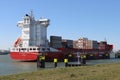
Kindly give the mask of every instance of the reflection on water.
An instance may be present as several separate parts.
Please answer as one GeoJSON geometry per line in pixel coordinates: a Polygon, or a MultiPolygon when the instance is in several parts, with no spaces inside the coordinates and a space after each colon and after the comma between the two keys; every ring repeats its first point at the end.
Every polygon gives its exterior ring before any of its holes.
{"type": "MultiPolygon", "coordinates": [[[[35,71],[37,70],[37,66],[36,62],[22,62],[14,61],[11,59],[9,54],[7,55],[0,55],[0,75],[6,75],[20,73],[28,72],[35,71]]],[[[88,66],[90,63],[90,65],[99,64],[111,63],[116,62],[120,62],[120,59],[116,59],[114,58],[114,54],[112,54],[111,57],[111,59],[96,60],[88,60],[87,62],[88,66]]],[[[47,68],[53,68],[54,67],[54,63],[46,63],[47,68]]],[[[60,62],[59,64],[58,62],[58,67],[64,67],[64,63],[60,62]]]]}

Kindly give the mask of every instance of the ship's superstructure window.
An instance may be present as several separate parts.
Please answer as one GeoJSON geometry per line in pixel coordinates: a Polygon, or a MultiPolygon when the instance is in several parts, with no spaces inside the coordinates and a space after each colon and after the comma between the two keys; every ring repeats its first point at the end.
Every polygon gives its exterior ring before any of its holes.
{"type": "Polygon", "coordinates": [[[29,49],[32,50],[32,48],[29,49]]]}
{"type": "Polygon", "coordinates": [[[25,24],[29,24],[30,22],[31,21],[27,18],[25,18],[24,21],[25,24]]]}
{"type": "Polygon", "coordinates": [[[46,48],[42,48],[43,52],[45,49],[46,48]]]}
{"type": "Polygon", "coordinates": [[[30,17],[27,13],[24,17],[24,24],[30,24],[30,17]]]}
{"type": "Polygon", "coordinates": [[[29,33],[29,31],[27,30],[23,32],[25,33],[24,34],[28,35],[29,33]]]}
{"type": "Polygon", "coordinates": [[[40,48],[37,48],[37,50],[40,50],[40,48]]]}
{"type": "Polygon", "coordinates": [[[36,50],[36,48],[33,48],[33,50],[36,50]]]}
{"type": "Polygon", "coordinates": [[[26,48],[22,48],[21,50],[26,50],[26,48]]]}

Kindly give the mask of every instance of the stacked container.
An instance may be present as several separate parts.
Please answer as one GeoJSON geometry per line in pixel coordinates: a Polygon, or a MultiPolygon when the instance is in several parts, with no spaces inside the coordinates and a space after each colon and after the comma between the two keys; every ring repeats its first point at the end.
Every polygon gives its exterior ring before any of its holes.
{"type": "Polygon", "coordinates": [[[92,40],[88,40],[86,43],[86,49],[92,49],[92,40]]]}
{"type": "Polygon", "coordinates": [[[62,46],[62,37],[58,36],[50,36],[50,46],[54,48],[61,48],[62,46]]]}
{"type": "Polygon", "coordinates": [[[73,48],[73,40],[71,40],[63,39],[62,42],[62,46],[65,48],[73,48]]]}
{"type": "Polygon", "coordinates": [[[80,38],[79,40],[78,38],[76,45],[78,49],[86,49],[87,47],[88,38],[80,38]]]}
{"type": "Polygon", "coordinates": [[[98,42],[93,40],[92,43],[92,49],[98,49],[98,43],[97,45],[98,42]]]}
{"type": "Polygon", "coordinates": [[[112,50],[113,49],[113,45],[109,45],[109,43],[107,46],[107,50],[112,50]]]}
{"type": "Polygon", "coordinates": [[[98,48],[101,49],[106,49],[107,47],[107,42],[106,41],[102,41],[98,43],[98,48]]]}
{"type": "Polygon", "coordinates": [[[98,49],[98,43],[97,45],[98,42],[94,40],[88,40],[88,38],[81,38],[76,41],[74,41],[73,45],[74,43],[74,48],[83,49],[98,49]]]}
{"type": "Polygon", "coordinates": [[[78,48],[77,45],[77,41],[73,41],[73,48],[78,48]]]}

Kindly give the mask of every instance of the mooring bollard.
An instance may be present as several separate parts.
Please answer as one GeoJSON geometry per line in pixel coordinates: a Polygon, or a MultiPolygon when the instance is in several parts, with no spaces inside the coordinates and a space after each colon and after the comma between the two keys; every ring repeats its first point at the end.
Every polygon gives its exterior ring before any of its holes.
{"type": "Polygon", "coordinates": [[[41,68],[45,68],[45,56],[42,56],[41,63],[41,68]]]}
{"type": "Polygon", "coordinates": [[[54,58],[54,66],[56,69],[57,65],[57,58],[54,58]]]}
{"type": "Polygon", "coordinates": [[[69,62],[73,61],[73,55],[71,54],[68,55],[68,60],[69,62]]]}
{"type": "Polygon", "coordinates": [[[69,66],[68,65],[68,59],[64,59],[65,67],[69,66]]]}
{"type": "Polygon", "coordinates": [[[81,55],[81,65],[84,64],[86,64],[86,55],[81,55]]]}
{"type": "Polygon", "coordinates": [[[37,67],[40,68],[45,68],[45,56],[41,55],[43,56],[39,55],[38,54],[37,61],[37,67]]]}

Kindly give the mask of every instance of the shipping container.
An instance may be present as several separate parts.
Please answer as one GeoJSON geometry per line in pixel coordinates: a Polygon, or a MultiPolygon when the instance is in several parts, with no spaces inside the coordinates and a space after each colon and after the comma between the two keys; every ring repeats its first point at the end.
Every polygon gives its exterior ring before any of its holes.
{"type": "Polygon", "coordinates": [[[98,49],[98,43],[97,45],[98,42],[93,40],[92,43],[92,48],[94,49],[98,49]]]}
{"type": "Polygon", "coordinates": [[[77,41],[73,41],[73,48],[77,48],[77,41]]]}
{"type": "Polygon", "coordinates": [[[62,37],[60,36],[50,36],[50,41],[62,41],[62,37]]]}
{"type": "Polygon", "coordinates": [[[71,40],[63,39],[62,42],[63,46],[69,48],[73,48],[73,40],[71,40]]]}
{"type": "Polygon", "coordinates": [[[74,42],[74,46],[77,47],[79,49],[98,49],[98,46],[97,41],[92,40],[88,40],[88,38],[80,38],[80,40],[79,38],[75,44],[74,42]],[[75,45],[76,45],[77,46],[75,46],[75,45]]]}
{"type": "Polygon", "coordinates": [[[99,41],[98,48],[101,49],[107,49],[107,42],[103,41],[101,41],[100,43],[99,41]]]}
{"type": "Polygon", "coordinates": [[[62,48],[62,37],[58,36],[50,36],[50,46],[54,48],[62,48]]]}

